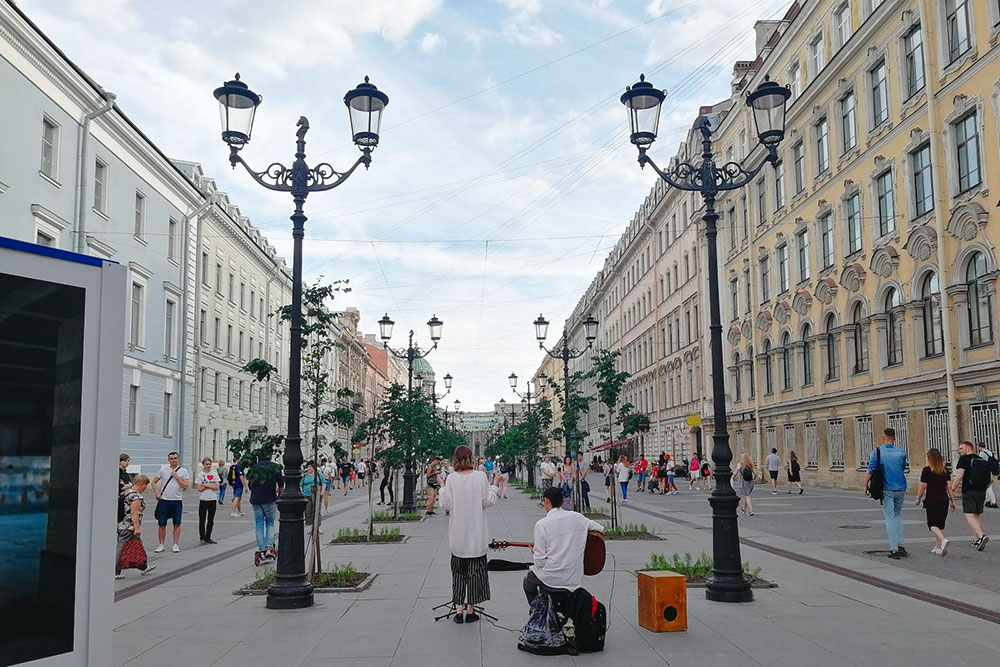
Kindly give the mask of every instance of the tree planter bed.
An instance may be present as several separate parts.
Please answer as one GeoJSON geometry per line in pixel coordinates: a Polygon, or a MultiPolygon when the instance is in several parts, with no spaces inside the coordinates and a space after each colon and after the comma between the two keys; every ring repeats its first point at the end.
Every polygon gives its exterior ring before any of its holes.
{"type": "MultiPolygon", "coordinates": [[[[370,587],[378,573],[356,572],[349,576],[336,577],[334,573],[319,573],[313,577],[322,585],[314,584],[314,593],[354,593],[363,591],[370,587]]],[[[273,574],[270,574],[235,591],[233,595],[248,596],[258,596],[267,594],[267,589],[274,579],[273,574]]]]}

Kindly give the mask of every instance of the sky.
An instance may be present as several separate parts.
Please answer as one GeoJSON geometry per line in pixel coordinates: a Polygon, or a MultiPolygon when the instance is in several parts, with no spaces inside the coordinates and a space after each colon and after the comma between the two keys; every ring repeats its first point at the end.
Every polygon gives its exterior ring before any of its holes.
{"type": "Polygon", "coordinates": [[[754,58],[753,22],[782,15],[791,0],[406,0],[215,0],[211,2],[120,0],[18,0],[18,4],[61,49],[105,89],[117,94],[117,104],[169,157],[198,162],[291,264],[290,197],[260,188],[241,170],[230,170],[212,91],[236,72],[263,99],[243,158],[257,169],[293,159],[295,123],[303,115],[310,119],[306,160],[345,170],[358,158],[342,96],[366,77],[390,97],[370,170],[360,170],[337,189],[308,197],[303,271],[306,281],[349,279],[352,292],[338,297],[335,308],[358,307],[365,332],[378,333],[377,320],[386,312],[397,323],[392,343],[402,347],[411,328],[419,342],[428,343],[426,320],[435,314],[444,322],[442,341],[428,359],[439,376],[450,371],[463,410],[489,410],[500,398],[513,399],[507,378],[512,371],[521,376],[520,391],[542,360],[531,323],[541,312],[552,322],[550,344],[655,182],[653,172],[639,170],[619,96],[640,74],[668,92],[652,157],[666,163],[693,122],[699,106],[729,98],[733,61],[754,58]]]}

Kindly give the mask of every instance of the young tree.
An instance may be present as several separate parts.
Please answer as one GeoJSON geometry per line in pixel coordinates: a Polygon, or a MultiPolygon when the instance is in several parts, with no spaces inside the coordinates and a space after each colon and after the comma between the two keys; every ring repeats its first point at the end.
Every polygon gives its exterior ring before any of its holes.
{"type": "Polygon", "coordinates": [[[602,350],[592,358],[592,369],[587,374],[588,378],[594,379],[597,392],[596,397],[605,409],[602,417],[607,419],[607,426],[601,428],[610,441],[614,439],[613,426],[616,421],[618,403],[622,389],[626,381],[632,376],[628,373],[617,369],[617,361],[621,355],[621,350],[602,350]]]}
{"type": "Polygon", "coordinates": [[[552,437],[556,439],[563,439],[566,444],[565,455],[569,455],[574,446],[578,445],[581,435],[578,429],[581,414],[587,411],[593,398],[583,394],[580,386],[588,375],[582,372],[575,372],[569,376],[563,384],[552,382],[550,386],[562,409],[561,426],[552,431],[552,437]]]}

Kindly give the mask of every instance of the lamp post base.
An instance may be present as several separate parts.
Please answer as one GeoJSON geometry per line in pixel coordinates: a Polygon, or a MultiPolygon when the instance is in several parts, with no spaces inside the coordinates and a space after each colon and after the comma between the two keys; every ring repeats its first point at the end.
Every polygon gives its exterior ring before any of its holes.
{"type": "Polygon", "coordinates": [[[297,609],[311,607],[314,603],[313,586],[307,583],[291,586],[281,586],[277,583],[271,585],[268,589],[266,604],[267,609],[297,609]]]}
{"type": "MultiPolygon", "coordinates": [[[[304,516],[307,501],[303,495],[291,492],[278,498],[277,503],[279,521],[277,541],[278,557],[275,582],[268,588],[266,607],[270,609],[297,609],[313,606],[313,586],[306,580],[305,561],[304,516]]],[[[286,476],[298,491],[299,478],[286,476]]],[[[294,446],[297,442],[290,441],[294,446]]]]}
{"type": "Polygon", "coordinates": [[[404,485],[403,492],[403,498],[401,506],[401,512],[416,511],[415,492],[415,476],[412,459],[406,465],[403,476],[404,485]]]}
{"type": "Polygon", "coordinates": [[[737,508],[739,500],[732,487],[727,484],[728,489],[714,491],[708,501],[713,509],[713,570],[706,586],[706,600],[735,603],[753,601],[753,595],[750,582],[744,575],[740,559],[739,536],[737,522],[737,508]]]}

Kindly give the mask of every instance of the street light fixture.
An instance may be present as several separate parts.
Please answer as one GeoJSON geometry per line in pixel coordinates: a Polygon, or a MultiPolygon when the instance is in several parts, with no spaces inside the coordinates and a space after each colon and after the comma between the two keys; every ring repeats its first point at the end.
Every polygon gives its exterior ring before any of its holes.
{"type": "Polygon", "coordinates": [[[303,459],[300,430],[301,406],[302,300],[302,256],[305,221],[304,203],[310,193],[334,189],[343,183],[363,164],[367,170],[371,162],[371,152],[378,144],[381,115],[389,98],[367,80],[346,94],[344,100],[349,110],[353,140],[362,153],[346,172],[338,172],[327,162],[311,167],[306,162],[306,134],[309,129],[309,121],[303,115],[297,122],[295,159],[290,168],[276,162],[259,172],[253,170],[239,153],[250,142],[256,111],[262,100],[261,96],[250,89],[237,75],[215,90],[214,97],[219,101],[223,140],[230,148],[231,167],[241,164],[256,183],[270,190],[291,193],[295,209],[292,215],[293,257],[288,396],[288,420],[282,460],[284,491],[276,503],[279,513],[278,556],[275,581],[268,589],[266,606],[275,610],[307,607],[313,605],[313,587],[305,579],[304,513],[306,502],[300,487],[303,459]]]}
{"type": "MultiPolygon", "coordinates": [[[[419,346],[414,344],[414,333],[412,328],[409,332],[408,347],[395,349],[388,345],[392,335],[394,323],[387,313],[378,321],[384,348],[395,357],[407,360],[408,376],[408,384],[407,401],[410,401],[413,387],[414,369],[414,360],[426,357],[437,348],[441,337],[443,322],[434,315],[427,323],[431,340],[433,344],[430,349],[422,351],[419,346]]],[[[407,457],[403,475],[404,483],[403,500],[400,508],[404,511],[412,511],[416,509],[414,492],[415,484],[414,458],[412,424],[408,424],[407,443],[407,457]]],[[[445,383],[450,385],[450,375],[445,383]]]]}
{"type": "Polygon", "coordinates": [[[731,483],[731,466],[732,456],[726,422],[725,382],[722,347],[717,240],[718,230],[715,203],[719,192],[739,189],[749,184],[767,163],[777,164],[777,146],[784,137],[785,108],[792,91],[766,79],[755,90],[747,94],[746,104],[752,108],[760,145],[767,151],[764,157],[756,166],[745,167],[742,163],[730,162],[718,167],[714,160],[711,125],[708,116],[700,116],[696,125],[702,136],[702,151],[700,163],[681,162],[666,170],[661,170],[647,154],[647,149],[656,139],[660,107],[666,96],[665,91],[655,89],[640,75],[640,81],[627,88],[621,99],[628,112],[632,143],[638,147],[640,166],[650,165],[665,182],[677,189],[701,193],[705,207],[704,219],[707,244],[707,270],[710,305],[710,339],[712,366],[714,426],[712,455],[716,484],[709,500],[713,510],[713,571],[706,588],[706,599],[729,602],[744,602],[753,600],[752,589],[742,570],[736,508],[739,502],[731,483]]]}
{"type": "MultiPolygon", "coordinates": [[[[592,347],[597,335],[598,322],[592,315],[588,315],[583,322],[587,347],[583,349],[570,348],[568,342],[568,336],[565,328],[558,348],[549,349],[545,347],[544,342],[547,336],[549,322],[541,315],[533,322],[540,348],[553,358],[562,360],[564,373],[564,402],[568,400],[569,392],[569,361],[582,356],[592,347]]],[[[563,437],[566,450],[566,455],[570,455],[570,446],[571,434],[564,432],[563,437]]],[[[512,381],[516,381],[515,375],[512,381]]]]}

